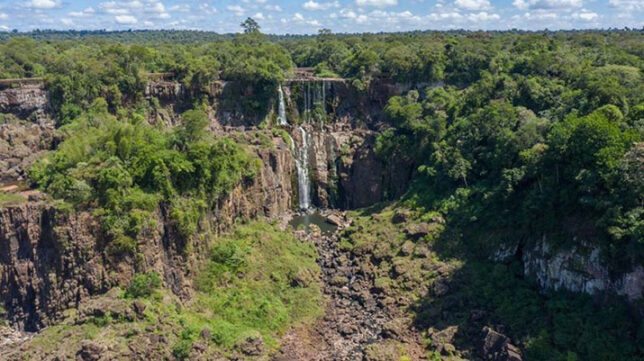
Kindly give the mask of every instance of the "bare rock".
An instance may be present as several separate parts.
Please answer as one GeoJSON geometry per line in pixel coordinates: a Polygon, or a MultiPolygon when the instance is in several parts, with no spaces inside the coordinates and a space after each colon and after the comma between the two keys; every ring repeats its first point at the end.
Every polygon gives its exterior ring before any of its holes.
{"type": "Polygon", "coordinates": [[[261,355],[264,351],[264,343],[262,338],[258,335],[259,336],[252,336],[246,337],[246,339],[239,343],[236,347],[239,351],[245,355],[252,356],[257,356],[261,355]]]}
{"type": "Polygon", "coordinates": [[[143,302],[139,300],[135,300],[132,304],[132,310],[135,312],[136,316],[140,319],[144,318],[145,316],[144,311],[145,313],[146,306],[143,302]]]}
{"type": "Polygon", "coordinates": [[[453,345],[455,337],[459,330],[458,326],[450,326],[442,330],[436,330],[433,328],[428,329],[428,335],[432,341],[432,345],[435,347],[438,352],[445,354],[450,354],[454,353],[456,349],[453,345]]]}
{"type": "Polygon", "coordinates": [[[88,340],[83,340],[81,343],[81,347],[76,354],[76,361],[97,361],[101,359],[102,355],[106,352],[107,348],[101,344],[88,340]]]}
{"type": "Polygon", "coordinates": [[[522,355],[520,349],[512,344],[510,339],[506,336],[488,327],[484,327],[483,332],[484,336],[481,348],[481,355],[485,360],[500,361],[522,361],[522,355]]]}

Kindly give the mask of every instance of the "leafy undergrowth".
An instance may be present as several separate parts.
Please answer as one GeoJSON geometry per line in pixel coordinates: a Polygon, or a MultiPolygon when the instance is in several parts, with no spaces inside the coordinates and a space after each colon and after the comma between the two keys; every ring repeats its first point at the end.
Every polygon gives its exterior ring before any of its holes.
{"type": "Polygon", "coordinates": [[[366,268],[374,272],[376,291],[385,293],[386,299],[410,314],[417,329],[421,331],[427,344],[430,358],[457,360],[462,358],[471,359],[478,354],[484,325],[508,335],[523,351],[526,360],[644,360],[644,326],[634,317],[630,317],[629,307],[622,298],[609,296],[600,303],[589,296],[562,292],[542,294],[533,283],[523,277],[520,263],[496,264],[482,258],[473,258],[470,252],[465,252],[457,230],[451,229],[438,213],[405,209],[399,204],[352,213],[353,225],[344,232],[341,238],[341,246],[370,264],[366,268]],[[444,330],[456,330],[451,339],[436,337],[444,330]]]}
{"type": "Polygon", "coordinates": [[[323,304],[315,249],[309,244],[299,242],[289,231],[279,231],[277,227],[264,222],[258,221],[238,227],[232,234],[214,239],[211,256],[196,278],[197,289],[191,301],[183,303],[167,289],[160,287],[160,277],[153,272],[136,276],[126,290],[114,289],[85,303],[77,310],[70,310],[63,322],[42,331],[21,348],[20,352],[6,357],[11,360],[46,359],[57,356],[61,359],[72,359],[88,340],[94,342],[107,359],[121,360],[140,359],[217,359],[230,356],[246,358],[269,354],[278,347],[278,338],[292,326],[309,323],[321,316],[323,304]]]}
{"type": "Polygon", "coordinates": [[[247,338],[261,336],[268,349],[274,349],[278,345],[275,336],[283,333],[295,323],[312,321],[322,314],[322,300],[319,280],[319,269],[315,261],[316,251],[312,245],[300,242],[290,232],[278,230],[275,226],[258,221],[237,228],[233,234],[217,239],[213,248],[209,261],[198,277],[196,282],[199,293],[190,307],[191,311],[186,330],[193,334],[207,326],[211,330],[213,341],[227,349],[230,349],[247,338]]]}

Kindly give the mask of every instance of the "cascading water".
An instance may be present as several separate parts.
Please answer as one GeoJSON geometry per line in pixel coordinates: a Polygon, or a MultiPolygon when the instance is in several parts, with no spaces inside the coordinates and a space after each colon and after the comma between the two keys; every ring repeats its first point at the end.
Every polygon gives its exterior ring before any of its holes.
{"type": "Polygon", "coordinates": [[[281,84],[278,88],[278,94],[279,98],[278,107],[278,117],[277,117],[279,125],[284,126],[288,124],[288,121],[286,115],[286,108],[284,96],[284,94],[281,84]]]}
{"type": "Polygon", "coordinates": [[[311,195],[310,197],[311,184],[309,174],[309,137],[303,126],[298,126],[298,130],[300,133],[302,145],[297,150],[296,159],[297,175],[299,199],[299,208],[302,210],[308,210],[311,206],[311,195]]]}

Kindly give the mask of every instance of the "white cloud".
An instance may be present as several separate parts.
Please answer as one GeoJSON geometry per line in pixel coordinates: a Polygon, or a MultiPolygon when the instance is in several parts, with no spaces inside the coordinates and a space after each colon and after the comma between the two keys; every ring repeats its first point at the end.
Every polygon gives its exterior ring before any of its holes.
{"type": "Polygon", "coordinates": [[[210,15],[214,14],[218,12],[217,9],[213,7],[206,3],[203,3],[199,5],[199,11],[207,14],[210,15]]]}
{"type": "Polygon", "coordinates": [[[626,10],[644,10],[644,0],[609,0],[609,3],[611,6],[626,10]]]}
{"type": "Polygon", "coordinates": [[[68,13],[69,16],[74,17],[83,17],[91,15],[95,13],[95,10],[91,7],[89,7],[81,11],[76,12],[72,12],[68,13]]]}
{"type": "Polygon", "coordinates": [[[8,19],[8,15],[5,13],[0,13],[0,20],[3,20],[8,19]]]}
{"type": "Polygon", "coordinates": [[[165,7],[163,3],[159,2],[158,3],[154,3],[152,7],[151,6],[151,11],[158,13],[165,13],[165,7]]]}
{"type": "Polygon", "coordinates": [[[321,24],[318,20],[314,19],[308,19],[300,13],[296,12],[293,16],[293,21],[297,23],[304,24],[315,27],[319,27],[322,25],[321,24]]]}
{"type": "Polygon", "coordinates": [[[264,20],[265,18],[265,17],[262,12],[258,12],[252,16],[254,19],[259,20],[264,20]]]}
{"type": "MultiPolygon", "coordinates": [[[[191,8],[191,6],[187,4],[177,4],[170,7],[170,11],[185,12],[190,12],[191,8]]],[[[208,4],[201,4],[204,5],[208,6],[208,4]]]]}
{"type": "Polygon", "coordinates": [[[455,6],[461,9],[468,10],[473,10],[471,11],[487,9],[491,7],[490,2],[487,0],[456,0],[455,2],[455,6]]]}
{"type": "Polygon", "coordinates": [[[340,5],[338,1],[328,2],[317,2],[313,0],[308,1],[302,5],[304,9],[313,11],[318,10],[327,10],[331,8],[338,8],[340,5]]]}
{"type": "Polygon", "coordinates": [[[116,18],[115,19],[118,24],[129,25],[136,24],[137,22],[137,18],[133,16],[129,15],[118,15],[114,17],[116,18]]]}
{"type": "Polygon", "coordinates": [[[281,12],[282,10],[282,8],[278,5],[272,5],[268,4],[264,6],[264,9],[268,11],[272,11],[281,12]]]}
{"type": "Polygon", "coordinates": [[[349,19],[353,19],[357,17],[357,15],[353,10],[349,9],[342,9],[339,16],[342,18],[349,19]]]}
{"type": "Polygon", "coordinates": [[[569,9],[581,7],[583,4],[583,0],[514,0],[513,5],[518,8],[523,10],[528,9],[569,9]]]}
{"type": "Polygon", "coordinates": [[[228,5],[226,9],[231,12],[238,16],[240,16],[244,14],[245,13],[245,9],[242,7],[238,5],[228,5]]]}
{"type": "Polygon", "coordinates": [[[572,15],[573,18],[582,20],[587,21],[591,21],[595,20],[599,18],[599,16],[597,13],[584,9],[583,9],[579,12],[577,12],[573,14],[572,15]]]}
{"type": "Polygon", "coordinates": [[[460,13],[456,12],[446,12],[444,13],[431,13],[429,16],[430,19],[435,21],[446,20],[459,20],[463,18],[463,17],[460,13]]]}
{"type": "Polygon", "coordinates": [[[533,12],[527,12],[522,16],[527,20],[538,20],[536,21],[545,20],[553,20],[558,18],[559,17],[557,13],[549,11],[543,10],[537,10],[533,12]]]}
{"type": "Polygon", "coordinates": [[[67,18],[63,18],[62,17],[61,22],[63,25],[70,26],[74,25],[74,21],[71,19],[67,18]]]}
{"type": "Polygon", "coordinates": [[[360,7],[370,6],[377,7],[383,7],[394,6],[398,4],[398,0],[356,0],[356,5],[360,7]]]}
{"type": "Polygon", "coordinates": [[[7,31],[9,30],[9,27],[4,25],[0,25],[0,30],[7,31]]]}
{"type": "Polygon", "coordinates": [[[29,7],[39,9],[50,9],[55,8],[60,6],[60,0],[32,0],[26,5],[29,7]]]}
{"type": "Polygon", "coordinates": [[[485,12],[474,13],[467,15],[467,19],[473,22],[481,22],[495,20],[500,20],[500,16],[497,14],[492,13],[488,13],[484,11],[485,12]]]}

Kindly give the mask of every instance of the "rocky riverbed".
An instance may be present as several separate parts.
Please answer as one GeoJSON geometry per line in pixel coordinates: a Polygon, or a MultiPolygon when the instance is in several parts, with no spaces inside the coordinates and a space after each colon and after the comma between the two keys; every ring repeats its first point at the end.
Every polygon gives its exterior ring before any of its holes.
{"type": "MultiPolygon", "coordinates": [[[[375,277],[368,263],[362,260],[339,246],[339,231],[351,221],[345,219],[336,232],[324,236],[314,225],[308,232],[296,231],[302,240],[314,243],[319,253],[318,262],[322,271],[323,288],[327,303],[325,315],[311,327],[294,329],[284,337],[282,350],[273,359],[274,361],[315,360],[396,360],[406,357],[412,360],[423,360],[425,354],[418,332],[411,326],[411,322],[396,306],[389,303],[384,294],[378,292],[375,286],[375,277]]],[[[331,222],[342,218],[334,214],[331,222]]]]}

